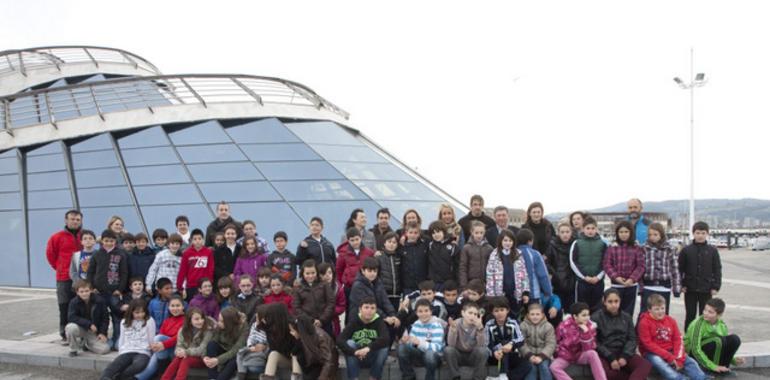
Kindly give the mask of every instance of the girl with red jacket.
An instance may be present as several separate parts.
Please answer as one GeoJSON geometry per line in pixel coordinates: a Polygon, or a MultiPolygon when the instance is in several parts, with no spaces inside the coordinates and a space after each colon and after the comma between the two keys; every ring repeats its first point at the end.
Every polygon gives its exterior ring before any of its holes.
{"type": "Polygon", "coordinates": [[[173,358],[179,331],[184,324],[185,316],[184,305],[181,298],[175,295],[170,299],[168,308],[170,315],[163,322],[160,328],[159,334],[155,336],[155,342],[150,346],[152,355],[146,368],[141,372],[135,376],[137,380],[145,380],[152,379],[158,368],[158,360],[167,360],[173,358]]]}
{"type": "Polygon", "coordinates": [[[282,303],[286,305],[290,314],[294,314],[293,307],[292,309],[293,298],[290,294],[286,292],[284,283],[282,278],[280,274],[276,273],[272,275],[270,282],[270,291],[263,298],[264,304],[278,303],[282,303]]]}

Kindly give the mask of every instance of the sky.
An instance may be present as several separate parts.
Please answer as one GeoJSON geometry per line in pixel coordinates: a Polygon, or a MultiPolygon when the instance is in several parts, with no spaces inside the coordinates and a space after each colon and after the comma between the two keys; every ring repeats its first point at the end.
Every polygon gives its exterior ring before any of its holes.
{"type": "Polygon", "coordinates": [[[667,1],[625,2],[612,1],[480,2],[416,1],[365,2],[359,1],[230,1],[226,2],[162,1],[100,2],[91,1],[0,1],[0,50],[53,45],[92,45],[122,48],[149,59],[165,73],[232,73],[284,77],[304,84],[352,114],[348,123],[465,204],[475,192],[484,195],[487,205],[525,208],[532,200],[544,203],[546,213],[601,207],[636,197],[648,202],[689,197],[689,92],[678,88],[671,78],[690,76],[690,48],[694,48],[695,72],[705,72],[709,83],[695,91],[695,198],[770,198],[770,182],[763,167],[768,164],[770,76],[763,71],[770,67],[770,27],[764,2],[667,1]]]}

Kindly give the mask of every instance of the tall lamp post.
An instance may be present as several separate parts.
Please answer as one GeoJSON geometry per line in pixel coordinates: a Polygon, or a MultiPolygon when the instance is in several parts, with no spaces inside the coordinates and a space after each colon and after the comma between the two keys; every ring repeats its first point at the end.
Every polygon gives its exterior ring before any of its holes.
{"type": "Polygon", "coordinates": [[[694,74],[694,56],[693,47],[690,50],[691,66],[690,81],[688,84],[678,77],[674,77],[674,81],[679,85],[679,87],[690,92],[690,187],[689,210],[689,225],[688,231],[691,241],[693,237],[692,228],[695,222],[694,219],[694,92],[695,88],[704,86],[707,82],[704,73],[694,74]]]}

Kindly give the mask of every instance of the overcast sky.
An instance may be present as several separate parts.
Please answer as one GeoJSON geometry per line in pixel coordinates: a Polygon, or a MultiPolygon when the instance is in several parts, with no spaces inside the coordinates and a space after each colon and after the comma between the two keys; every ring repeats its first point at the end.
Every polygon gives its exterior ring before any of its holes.
{"type": "Polygon", "coordinates": [[[605,206],[635,196],[647,201],[689,197],[689,96],[672,81],[673,76],[690,77],[690,47],[695,47],[695,71],[707,73],[709,83],[696,91],[696,198],[770,198],[768,166],[770,77],[765,72],[770,66],[770,31],[765,2],[646,1],[630,7],[627,2],[494,2],[389,1],[375,7],[369,2],[193,2],[155,1],[107,2],[48,1],[0,2],[0,49],[69,44],[97,45],[123,48],[149,59],[165,73],[239,73],[282,77],[301,82],[351,113],[350,126],[358,129],[464,203],[474,193],[483,193],[489,206],[500,204],[524,209],[530,201],[543,201],[547,213],[605,206]]]}

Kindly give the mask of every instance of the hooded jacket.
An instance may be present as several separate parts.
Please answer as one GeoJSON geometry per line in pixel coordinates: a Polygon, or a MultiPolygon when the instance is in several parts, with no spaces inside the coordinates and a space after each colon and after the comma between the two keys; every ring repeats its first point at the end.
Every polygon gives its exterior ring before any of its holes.
{"type": "Polygon", "coordinates": [[[571,316],[567,316],[556,329],[557,351],[556,357],[561,358],[571,363],[576,362],[580,354],[585,351],[596,349],[596,326],[590,319],[587,324],[589,328],[586,332],[582,330],[571,316]]]}
{"type": "Polygon", "coordinates": [[[336,340],[337,346],[345,355],[350,356],[354,355],[355,349],[351,348],[347,343],[348,340],[353,340],[357,346],[362,348],[369,347],[372,352],[383,348],[387,348],[390,341],[390,337],[386,326],[383,319],[377,314],[367,323],[362,321],[359,313],[356,313],[338,336],[336,340]]]}
{"type": "Polygon", "coordinates": [[[575,281],[575,276],[570,264],[570,249],[574,240],[572,239],[566,243],[562,242],[558,236],[553,238],[546,252],[546,264],[552,268],[553,272],[552,284],[554,292],[558,294],[570,294],[574,293],[575,281]]]}
{"type": "Polygon", "coordinates": [[[603,308],[593,313],[591,317],[592,321],[596,323],[597,329],[597,346],[596,350],[600,356],[611,362],[618,359],[623,358],[627,360],[635,355],[637,347],[637,338],[632,317],[619,309],[617,315],[612,315],[603,308]]]}
{"type": "Polygon", "coordinates": [[[318,319],[323,324],[330,323],[334,313],[335,300],[335,296],[330,285],[319,280],[311,284],[303,279],[301,282],[301,286],[297,291],[293,300],[293,307],[297,316],[306,315],[314,319],[318,319]]]}
{"type": "Polygon", "coordinates": [[[322,235],[319,241],[315,239],[310,235],[303,240],[308,247],[304,247],[300,244],[297,249],[297,264],[300,268],[307,259],[314,259],[318,265],[318,263],[329,262],[334,266],[336,262],[336,254],[334,245],[322,235]]]}
{"type": "Polygon", "coordinates": [[[349,299],[348,312],[353,314],[357,313],[360,305],[364,298],[369,297],[375,298],[377,306],[377,313],[386,317],[395,316],[396,312],[379,278],[375,278],[374,282],[370,282],[360,271],[351,289],[349,299]]]}
{"type": "Polygon", "coordinates": [[[456,280],[459,261],[459,251],[456,244],[447,239],[440,242],[433,240],[428,244],[428,278],[432,280],[436,283],[441,284],[449,280],[456,280]]]}
{"type": "Polygon", "coordinates": [[[128,266],[129,278],[138,277],[145,278],[149,270],[155,259],[156,254],[154,250],[148,246],[143,250],[139,250],[137,247],[133,252],[128,255],[128,266]]]}
{"type": "Polygon", "coordinates": [[[544,360],[548,360],[552,359],[556,348],[556,340],[555,331],[552,325],[546,318],[542,318],[539,324],[535,324],[526,319],[521,324],[521,331],[524,337],[524,342],[519,350],[523,358],[528,359],[532,356],[536,355],[544,360]]]}
{"type": "Polygon", "coordinates": [[[101,334],[107,336],[110,319],[109,315],[107,311],[107,307],[102,297],[97,297],[97,295],[92,293],[89,298],[89,302],[87,303],[77,296],[70,300],[68,308],[68,322],[77,324],[78,326],[87,330],[94,324],[97,328],[97,334],[101,334]]]}
{"type": "Polygon", "coordinates": [[[268,256],[267,254],[257,252],[249,254],[244,251],[236,260],[233,272],[235,278],[239,278],[240,276],[245,274],[251,276],[255,283],[257,283],[257,276],[260,269],[266,265],[268,256]]]}
{"type": "Polygon", "coordinates": [[[477,243],[472,239],[465,243],[460,253],[458,274],[460,286],[465,287],[470,280],[477,279],[485,279],[487,266],[490,255],[494,249],[485,239],[481,243],[477,243]]]}
{"type": "Polygon", "coordinates": [[[720,256],[717,248],[706,243],[692,243],[684,248],[679,255],[679,270],[681,274],[683,286],[687,288],[687,291],[708,293],[712,290],[720,291],[721,286],[722,270],[720,256]]]}
{"type": "Polygon", "coordinates": [[[46,248],[46,258],[49,264],[56,272],[56,281],[66,281],[70,280],[69,273],[70,260],[74,253],[83,249],[81,243],[81,230],[71,231],[66,228],[54,234],[48,240],[46,248]]]}
{"type": "Polygon", "coordinates": [[[190,245],[184,253],[180,264],[179,273],[176,279],[177,290],[188,288],[197,288],[199,285],[199,280],[205,277],[212,280],[214,273],[214,264],[213,253],[209,247],[202,246],[200,250],[196,250],[194,246],[190,245]]]}
{"type": "Polygon", "coordinates": [[[87,278],[101,294],[108,295],[117,290],[121,292],[125,291],[127,287],[128,277],[128,267],[126,255],[122,250],[115,248],[108,253],[102,247],[93,254],[87,273],[87,278]]]}
{"type": "Polygon", "coordinates": [[[364,259],[370,257],[374,257],[374,252],[370,249],[361,244],[357,255],[348,242],[344,242],[337,249],[338,256],[336,262],[336,273],[341,283],[346,287],[350,288],[355,280],[357,275],[360,271],[364,259]]]}
{"type": "Polygon", "coordinates": [[[662,319],[658,320],[652,317],[649,311],[641,314],[639,318],[637,329],[638,330],[639,350],[642,355],[649,353],[659,356],[668,363],[670,363],[675,360],[681,366],[683,366],[686,358],[683,341],[680,331],[677,326],[676,322],[672,317],[665,315],[662,319]]]}
{"type": "Polygon", "coordinates": [[[425,281],[428,277],[428,247],[424,240],[419,239],[415,242],[405,241],[400,250],[402,257],[401,263],[402,279],[402,288],[405,290],[417,290],[420,282],[425,281]]]}

